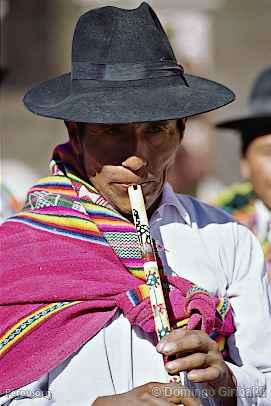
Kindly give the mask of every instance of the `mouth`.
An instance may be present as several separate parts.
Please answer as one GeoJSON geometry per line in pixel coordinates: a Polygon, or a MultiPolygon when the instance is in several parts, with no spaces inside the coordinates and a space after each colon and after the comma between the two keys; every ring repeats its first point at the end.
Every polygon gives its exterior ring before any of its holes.
{"type": "Polygon", "coordinates": [[[119,189],[119,190],[123,190],[128,193],[128,188],[132,185],[140,185],[144,188],[150,189],[149,188],[150,185],[158,182],[158,179],[150,173],[146,174],[146,176],[142,177],[139,176],[134,173],[128,169],[126,168],[119,168],[119,171],[112,176],[110,184],[119,189]]]}

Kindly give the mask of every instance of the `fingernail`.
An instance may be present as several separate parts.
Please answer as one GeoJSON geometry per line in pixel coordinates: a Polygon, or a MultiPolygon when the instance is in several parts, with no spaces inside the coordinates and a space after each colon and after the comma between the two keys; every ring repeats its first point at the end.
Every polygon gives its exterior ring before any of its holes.
{"type": "Polygon", "coordinates": [[[159,351],[165,354],[167,354],[173,352],[175,349],[175,345],[171,343],[165,343],[163,346],[161,351],[159,351]]]}
{"type": "Polygon", "coordinates": [[[162,338],[161,341],[160,340],[156,347],[159,352],[163,352],[166,347],[167,347],[168,343],[166,338],[162,338]]]}
{"type": "Polygon", "coordinates": [[[170,362],[166,364],[166,368],[171,371],[174,370],[175,370],[175,366],[174,362],[170,362]]]}
{"type": "Polygon", "coordinates": [[[156,347],[156,348],[158,352],[162,352],[164,348],[165,344],[164,342],[159,342],[156,347]]]}

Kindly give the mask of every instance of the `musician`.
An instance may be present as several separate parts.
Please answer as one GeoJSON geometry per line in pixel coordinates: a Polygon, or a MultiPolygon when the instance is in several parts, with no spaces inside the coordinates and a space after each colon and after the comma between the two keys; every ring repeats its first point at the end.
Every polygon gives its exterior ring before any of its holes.
{"type": "Polygon", "coordinates": [[[241,145],[240,169],[243,180],[241,183],[232,185],[224,191],[216,198],[214,203],[226,210],[239,221],[246,225],[255,233],[261,244],[265,255],[269,277],[271,279],[271,245],[270,222],[271,218],[270,214],[271,204],[270,182],[271,176],[270,168],[271,146],[271,111],[270,107],[271,99],[271,68],[269,67],[260,72],[253,85],[249,99],[249,111],[246,115],[221,122],[217,125],[218,128],[235,130],[240,137],[241,145]]]}
{"type": "MultiPolygon", "coordinates": [[[[70,141],[55,148],[50,166],[51,175],[42,179],[30,189],[23,211],[5,222],[1,228],[1,282],[0,381],[1,405],[22,406],[107,405],[164,406],[172,404],[197,405],[267,405],[271,401],[266,386],[270,380],[271,359],[269,340],[271,331],[264,263],[261,248],[253,234],[222,211],[206,205],[188,196],[176,195],[166,181],[166,174],[182,139],[187,117],[215,109],[231,102],[234,97],[232,92],[221,84],[184,73],[177,63],[170,44],[156,15],[147,2],[132,11],[105,6],[82,15],[76,26],[72,51],[72,71],[34,87],[26,94],[24,101],[29,110],[39,115],[65,120],[70,141]],[[137,232],[131,217],[131,209],[127,191],[130,184],[141,184],[158,261],[164,272],[166,304],[173,332],[160,331],[161,340],[157,343],[137,232]],[[181,373],[185,384],[169,383],[167,371],[173,374],[181,373]]],[[[155,277],[150,274],[150,283],[157,284],[155,277]]]]}

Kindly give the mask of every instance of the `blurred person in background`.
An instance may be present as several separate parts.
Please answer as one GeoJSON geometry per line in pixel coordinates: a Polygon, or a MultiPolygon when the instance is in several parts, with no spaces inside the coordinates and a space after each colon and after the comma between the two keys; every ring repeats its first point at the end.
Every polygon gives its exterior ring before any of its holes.
{"type": "Polygon", "coordinates": [[[264,266],[262,251],[253,233],[221,210],[209,206],[187,195],[176,195],[165,179],[183,137],[187,117],[217,109],[233,101],[234,95],[227,87],[213,81],[187,74],[177,62],[169,41],[153,9],[145,2],[133,10],[105,7],[90,11],[80,17],[75,29],[72,50],[72,71],[37,85],[27,92],[24,101],[29,110],[39,115],[64,120],[68,131],[69,142],[55,147],[50,165],[51,175],[41,180],[30,189],[23,211],[1,225],[0,368],[0,404],[7,406],[91,405],[100,406],[112,405],[158,406],[182,403],[186,406],[204,405],[245,406],[270,404],[269,386],[271,367],[270,347],[267,343],[271,334],[266,281],[262,278],[264,266]],[[153,239],[162,247],[158,258],[169,283],[168,302],[173,331],[159,330],[161,341],[157,344],[147,281],[143,269],[143,261],[127,191],[134,183],[142,186],[153,239]],[[168,383],[167,371],[172,374],[184,373],[185,387],[198,390],[195,395],[180,390],[181,384],[168,383]]]}
{"type": "Polygon", "coordinates": [[[185,135],[176,155],[174,163],[169,169],[167,178],[176,193],[188,194],[196,197],[203,201],[209,202],[220,192],[226,187],[212,174],[213,150],[213,129],[206,115],[189,119],[187,123],[185,135]]]}
{"type": "Polygon", "coordinates": [[[244,116],[239,117],[219,123],[217,127],[222,129],[235,130],[240,135],[241,143],[240,170],[244,182],[233,185],[224,191],[215,199],[214,203],[234,216],[237,220],[246,225],[252,230],[260,241],[265,255],[269,277],[271,279],[271,170],[271,66],[260,73],[253,85],[249,99],[249,113],[244,116]]]}

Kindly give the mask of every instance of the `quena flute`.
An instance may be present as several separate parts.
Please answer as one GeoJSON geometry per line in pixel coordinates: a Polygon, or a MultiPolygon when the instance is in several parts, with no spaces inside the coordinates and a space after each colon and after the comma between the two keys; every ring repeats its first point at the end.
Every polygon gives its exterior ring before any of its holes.
{"type": "MultiPolygon", "coordinates": [[[[146,211],[144,199],[141,187],[140,185],[131,185],[128,189],[129,196],[133,217],[137,232],[138,237],[142,251],[142,255],[144,264],[144,270],[146,279],[146,283],[149,289],[150,295],[150,299],[155,325],[156,333],[159,341],[170,332],[170,326],[163,290],[157,262],[150,233],[150,229],[146,211]]],[[[169,382],[179,382],[183,383],[180,375],[173,376],[169,374],[169,382]]]]}

